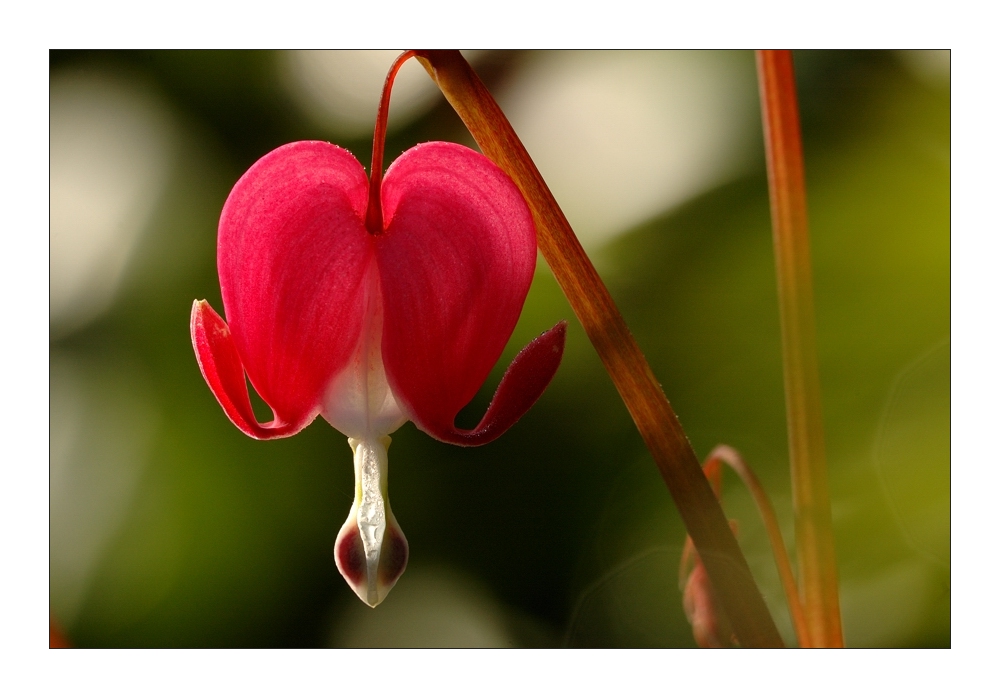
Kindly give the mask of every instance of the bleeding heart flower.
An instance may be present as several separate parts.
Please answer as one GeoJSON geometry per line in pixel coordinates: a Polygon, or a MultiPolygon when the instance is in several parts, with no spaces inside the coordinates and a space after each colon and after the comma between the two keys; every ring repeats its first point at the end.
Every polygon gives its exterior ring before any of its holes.
{"type": "Polygon", "coordinates": [[[218,267],[226,322],[204,301],[195,301],[190,322],[194,348],[203,375],[232,423],[257,440],[291,436],[320,414],[347,437],[354,452],[356,499],[335,544],[336,566],[361,599],[373,607],[382,601],[405,568],[409,548],[389,505],[387,491],[388,436],[408,420],[438,440],[460,445],[481,445],[503,434],[538,398],[558,368],[566,336],[563,322],[530,343],[510,365],[482,421],[471,431],[454,427],[455,416],[475,395],[499,357],[517,322],[534,272],[536,253],[535,229],[526,202],[510,178],[484,156],[460,145],[438,142],[421,144],[403,153],[381,179],[381,153],[389,92],[397,63],[390,74],[377,124],[371,181],[353,155],[333,144],[311,141],[287,144],[263,156],[235,185],[224,206],[219,226],[218,267]],[[253,416],[245,377],[274,412],[274,420],[262,424],[253,416]]]}

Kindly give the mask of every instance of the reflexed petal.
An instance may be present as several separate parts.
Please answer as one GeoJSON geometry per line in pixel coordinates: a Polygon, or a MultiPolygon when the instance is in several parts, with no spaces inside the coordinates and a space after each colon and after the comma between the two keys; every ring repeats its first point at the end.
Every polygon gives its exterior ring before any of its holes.
{"type": "Polygon", "coordinates": [[[308,422],[318,413],[324,392],[331,378],[345,366],[358,343],[368,302],[366,281],[373,258],[372,241],[362,222],[367,199],[367,178],[361,164],[346,150],[325,142],[298,142],[283,146],[262,157],[236,184],[226,202],[219,225],[218,266],[225,311],[234,345],[251,382],[282,423],[308,422]]]}
{"type": "MultiPolygon", "coordinates": [[[[515,326],[533,276],[536,256],[535,230],[527,204],[509,177],[485,157],[463,146],[448,143],[425,143],[403,153],[386,172],[382,193],[385,233],[374,239],[384,304],[382,354],[387,376],[396,398],[420,428],[438,438],[456,434],[454,417],[475,395],[500,355],[515,326]]],[[[499,430],[483,441],[499,435],[499,430]]]]}
{"type": "Polygon", "coordinates": [[[523,416],[542,394],[554,375],[561,361],[565,343],[566,322],[562,321],[535,339],[519,352],[506,371],[484,416],[473,430],[452,429],[442,432],[432,432],[432,436],[439,440],[458,445],[473,446],[488,443],[502,434],[523,416]]]}
{"type": "Polygon", "coordinates": [[[259,439],[269,439],[292,435],[311,422],[315,415],[304,415],[298,422],[282,424],[276,421],[262,425],[257,422],[250,403],[244,370],[227,325],[206,301],[195,301],[192,308],[191,325],[191,335],[198,364],[207,383],[227,415],[236,426],[247,435],[259,439]]]}

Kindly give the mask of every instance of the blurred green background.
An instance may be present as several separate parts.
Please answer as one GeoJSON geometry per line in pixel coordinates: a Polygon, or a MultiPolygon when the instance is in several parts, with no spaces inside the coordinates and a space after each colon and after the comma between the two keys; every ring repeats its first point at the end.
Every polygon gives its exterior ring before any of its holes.
{"type": "MultiPolygon", "coordinates": [[[[364,607],[336,572],[331,547],[353,497],[352,459],[346,440],[321,419],[293,438],[263,443],[244,437],[226,418],[198,372],[188,333],[191,302],[202,297],[222,310],[215,265],[216,224],[230,187],[257,158],[285,142],[310,138],[337,141],[369,165],[375,102],[394,52],[55,52],[51,54],[51,478],[50,593],[52,614],[74,645],[92,647],[529,646],[692,647],[675,575],[685,534],[670,497],[609,379],[543,261],[510,344],[490,379],[458,422],[469,427],[482,414],[508,361],[533,337],[562,318],[571,320],[563,367],[540,402],[502,438],[482,448],[464,449],[440,444],[408,424],[393,435],[391,505],[410,542],[410,566],[383,605],[364,607]]],[[[826,435],[846,642],[851,646],[950,646],[950,69],[948,52],[795,52],[805,144],[826,435]]],[[[790,547],[792,526],[775,278],[753,56],[748,52],[469,52],[468,56],[504,108],[594,259],[701,457],[720,442],[740,450],[772,496],[790,547]]],[[[426,139],[473,143],[418,64],[409,62],[394,91],[386,161],[426,139]]],[[[746,491],[730,476],[723,487],[726,512],[739,522],[741,545],[787,642],[794,638],[763,528],[746,491]]]]}

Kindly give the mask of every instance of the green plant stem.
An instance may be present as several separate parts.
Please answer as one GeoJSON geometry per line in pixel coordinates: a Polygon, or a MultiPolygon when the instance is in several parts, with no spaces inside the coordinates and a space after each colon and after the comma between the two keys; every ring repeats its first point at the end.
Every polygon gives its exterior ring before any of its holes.
{"type": "Polygon", "coordinates": [[[791,52],[766,50],[756,53],[764,127],[782,338],[785,391],[799,577],[810,637],[815,646],[843,647],[839,603],[838,584],[824,446],[810,253],[806,208],[806,196],[800,127],[791,52]]]}
{"type": "Polygon", "coordinates": [[[728,616],[738,640],[745,648],[784,645],[721,509],[680,424],[650,368],[605,287],[531,159],[496,102],[458,51],[417,51],[417,56],[485,153],[512,178],[522,192],[535,218],[539,247],[611,377],[657,465],[703,561],[719,601],[728,616]]]}

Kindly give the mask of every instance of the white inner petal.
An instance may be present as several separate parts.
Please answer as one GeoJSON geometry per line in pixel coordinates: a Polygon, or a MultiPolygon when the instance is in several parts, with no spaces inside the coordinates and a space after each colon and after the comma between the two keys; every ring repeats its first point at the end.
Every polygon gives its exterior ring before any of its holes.
{"type": "Polygon", "coordinates": [[[367,295],[368,299],[366,317],[358,344],[346,367],[331,382],[326,393],[322,414],[333,427],[350,438],[362,441],[370,441],[392,433],[410,418],[398,404],[387,381],[381,354],[383,311],[376,267],[373,262],[368,273],[367,295]]]}
{"type": "Polygon", "coordinates": [[[383,492],[386,486],[387,454],[386,444],[388,436],[381,440],[361,441],[353,439],[348,440],[354,452],[356,481],[358,490],[357,521],[366,557],[369,603],[377,602],[378,598],[377,586],[379,557],[386,526],[386,506],[383,492]]]}

